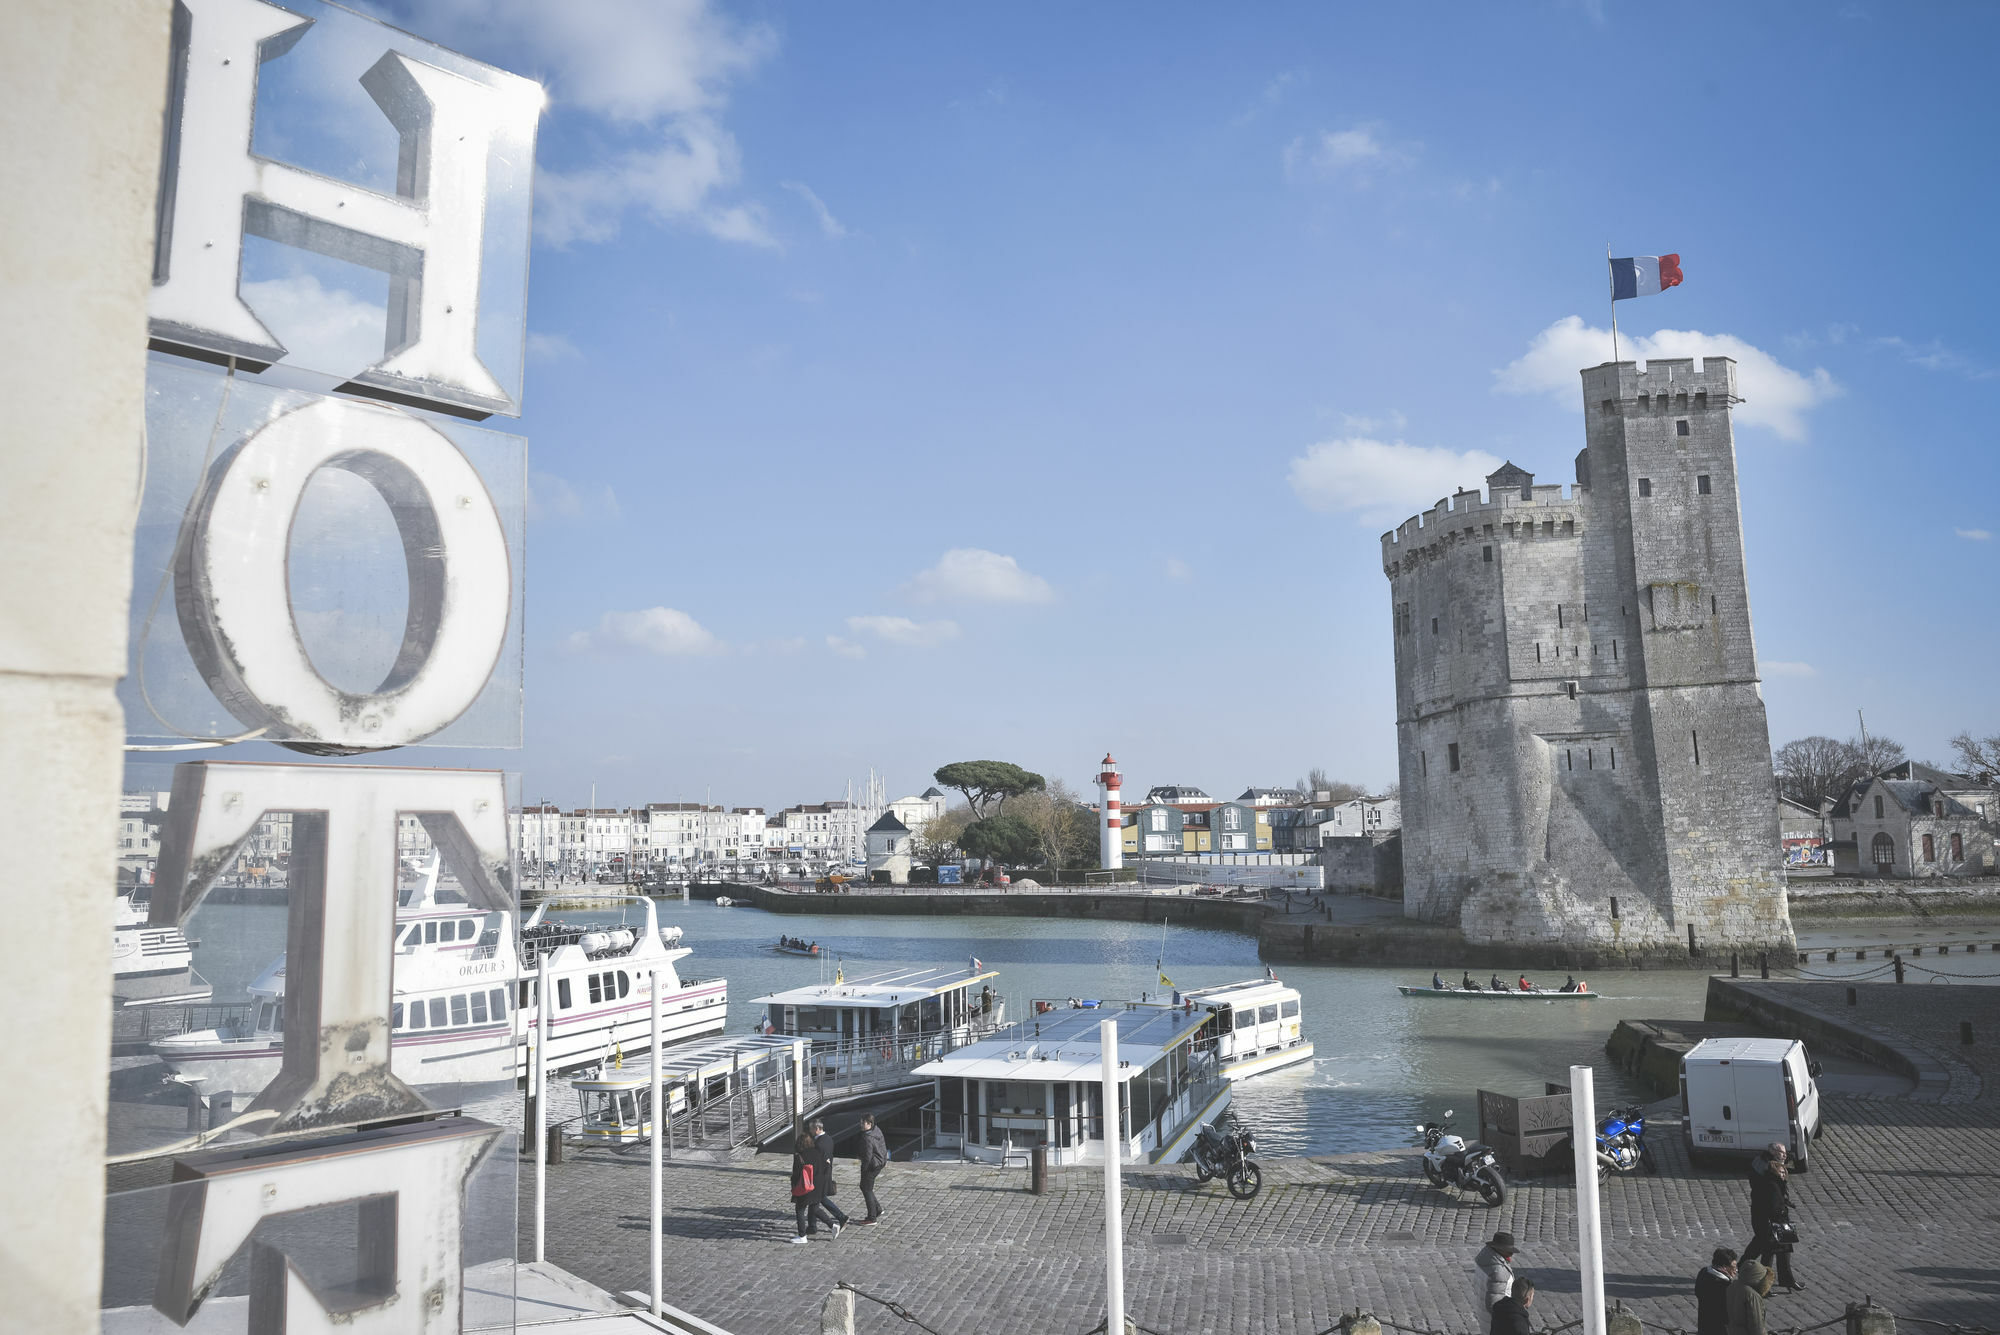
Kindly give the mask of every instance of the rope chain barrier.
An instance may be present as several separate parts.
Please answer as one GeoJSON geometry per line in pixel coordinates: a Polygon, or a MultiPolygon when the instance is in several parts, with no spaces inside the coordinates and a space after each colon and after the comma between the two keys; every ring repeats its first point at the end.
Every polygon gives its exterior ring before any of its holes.
{"type": "Polygon", "coordinates": [[[866,1292],[844,1280],[839,1280],[837,1286],[884,1308],[905,1322],[914,1326],[930,1335],[942,1335],[938,1331],[921,1321],[899,1303],[866,1292]]]}

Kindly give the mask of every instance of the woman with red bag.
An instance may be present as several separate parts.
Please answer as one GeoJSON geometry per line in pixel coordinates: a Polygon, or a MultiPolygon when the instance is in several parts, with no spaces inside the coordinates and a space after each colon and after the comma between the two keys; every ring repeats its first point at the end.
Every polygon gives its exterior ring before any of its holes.
{"type": "Polygon", "coordinates": [[[795,1148],[791,1172],[791,1194],[796,1216],[796,1234],[790,1241],[794,1244],[805,1244],[823,1221],[836,1238],[842,1225],[827,1211],[823,1191],[830,1164],[827,1155],[821,1152],[812,1133],[801,1126],[795,1135],[795,1148]]]}

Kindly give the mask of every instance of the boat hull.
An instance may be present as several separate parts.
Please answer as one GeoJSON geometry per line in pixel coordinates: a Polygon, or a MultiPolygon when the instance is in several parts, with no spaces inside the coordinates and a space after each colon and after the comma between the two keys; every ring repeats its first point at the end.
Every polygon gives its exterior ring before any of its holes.
{"type": "Polygon", "coordinates": [[[1294,1046],[1226,1063],[1220,1066],[1219,1074],[1232,1081],[1242,1080],[1266,1074],[1298,1064],[1310,1062],[1314,1056],[1314,1045],[1309,1041],[1294,1046]]]}
{"type": "Polygon", "coordinates": [[[1399,993],[1411,997],[1450,998],[1465,1000],[1575,1001],[1594,998],[1600,995],[1592,991],[1573,992],[1547,991],[1494,991],[1490,990],[1470,991],[1454,988],[1439,990],[1426,987],[1398,986],[1399,993]]]}

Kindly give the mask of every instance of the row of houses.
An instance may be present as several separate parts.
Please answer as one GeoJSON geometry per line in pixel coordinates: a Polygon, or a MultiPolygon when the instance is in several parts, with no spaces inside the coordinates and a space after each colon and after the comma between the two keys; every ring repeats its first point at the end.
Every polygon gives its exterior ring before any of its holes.
{"type": "Polygon", "coordinates": [[[1190,785],[1164,785],[1151,788],[1143,802],[1123,809],[1122,846],[1126,858],[1214,853],[1320,853],[1331,840],[1359,838],[1378,839],[1400,830],[1400,801],[1393,796],[1336,800],[1330,792],[1305,793],[1297,789],[1249,788],[1234,801],[1219,801],[1190,785]]]}
{"type": "Polygon", "coordinates": [[[1779,804],[1780,833],[1788,870],[1824,869],[1833,874],[1896,878],[1955,877],[1993,874],[2000,859],[2000,790],[1971,777],[1908,761],[1855,781],[1837,798],[1827,800],[1818,811],[1781,797],[1779,804]]]}

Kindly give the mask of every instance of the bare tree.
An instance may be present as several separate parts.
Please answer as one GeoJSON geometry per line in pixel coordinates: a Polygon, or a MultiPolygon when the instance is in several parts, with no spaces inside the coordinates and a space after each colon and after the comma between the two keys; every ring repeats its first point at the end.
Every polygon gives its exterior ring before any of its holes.
{"type": "Polygon", "coordinates": [[[1296,786],[1310,802],[1321,792],[1329,793],[1331,802],[1340,803],[1367,796],[1369,791],[1365,786],[1346,781],[1332,779],[1326,769],[1319,767],[1311,768],[1305,777],[1296,781],[1296,786]]]}
{"type": "Polygon", "coordinates": [[[1002,809],[1004,813],[1022,818],[1034,832],[1039,854],[1046,865],[1053,869],[1086,864],[1093,859],[1097,817],[1064,781],[1055,780],[1043,791],[1033,791],[1008,799],[1002,809]]]}
{"type": "Polygon", "coordinates": [[[1869,736],[1864,743],[1859,736],[1840,741],[1819,734],[1786,743],[1774,752],[1774,763],[1783,795],[1817,811],[1825,800],[1838,798],[1853,782],[1901,763],[1907,754],[1901,744],[1888,737],[1869,736]]]}
{"type": "Polygon", "coordinates": [[[1980,783],[1990,785],[2000,782],[2000,735],[1976,739],[1967,732],[1962,732],[1950,739],[1962,772],[1974,778],[1980,783]]]}
{"type": "Polygon", "coordinates": [[[914,850],[919,861],[935,866],[958,860],[962,854],[957,841],[974,817],[968,806],[953,808],[925,823],[916,836],[914,850]]]}

